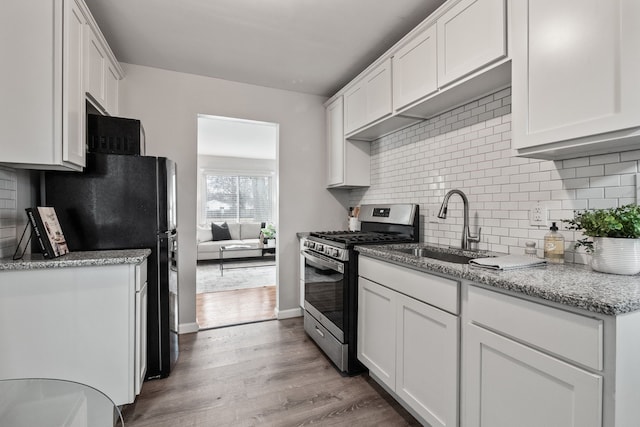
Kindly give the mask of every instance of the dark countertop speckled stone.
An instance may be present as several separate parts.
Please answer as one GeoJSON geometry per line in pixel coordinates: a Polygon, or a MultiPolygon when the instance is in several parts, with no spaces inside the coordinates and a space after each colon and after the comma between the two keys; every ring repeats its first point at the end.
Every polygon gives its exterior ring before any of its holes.
{"type": "MultiPolygon", "coordinates": [[[[396,249],[427,246],[436,247],[435,245],[411,244],[396,244],[398,245],[362,246],[355,247],[361,254],[400,265],[425,271],[443,274],[510,291],[521,293],[525,295],[607,315],[617,315],[640,310],[640,275],[630,276],[607,274],[592,271],[588,266],[572,264],[557,265],[549,264],[545,266],[504,271],[494,271],[462,264],[457,264],[424,257],[418,257],[397,251],[396,249]]],[[[439,248],[445,252],[449,249],[439,248]]]]}
{"type": "Polygon", "coordinates": [[[89,266],[98,266],[124,264],[138,264],[145,260],[151,253],[151,249],[127,249],[125,250],[87,251],[83,252],[72,252],[57,258],[50,259],[46,259],[40,254],[35,254],[30,256],[26,255],[24,259],[15,261],[10,258],[0,259],[0,271],[7,270],[26,270],[48,268],[59,268],[89,266]]]}

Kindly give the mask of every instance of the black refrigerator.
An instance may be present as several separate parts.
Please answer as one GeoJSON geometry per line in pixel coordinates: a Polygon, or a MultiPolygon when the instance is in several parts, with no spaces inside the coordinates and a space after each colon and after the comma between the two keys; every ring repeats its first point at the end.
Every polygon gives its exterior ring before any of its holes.
{"type": "Polygon", "coordinates": [[[42,199],[43,204],[55,208],[70,251],[149,248],[152,252],[148,260],[148,282],[147,379],[167,377],[178,357],[177,323],[178,319],[178,285],[176,256],[177,248],[177,221],[176,166],[170,159],[159,157],[113,154],[87,153],[87,167],[83,173],[63,172],[45,172],[42,199]]]}

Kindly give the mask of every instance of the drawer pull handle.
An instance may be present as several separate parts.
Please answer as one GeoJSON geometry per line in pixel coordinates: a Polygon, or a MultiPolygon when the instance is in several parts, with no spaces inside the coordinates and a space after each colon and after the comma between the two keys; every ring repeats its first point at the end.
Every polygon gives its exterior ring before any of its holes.
{"type": "Polygon", "coordinates": [[[318,334],[322,337],[324,338],[325,335],[324,334],[316,325],[315,328],[315,329],[318,334]]]}

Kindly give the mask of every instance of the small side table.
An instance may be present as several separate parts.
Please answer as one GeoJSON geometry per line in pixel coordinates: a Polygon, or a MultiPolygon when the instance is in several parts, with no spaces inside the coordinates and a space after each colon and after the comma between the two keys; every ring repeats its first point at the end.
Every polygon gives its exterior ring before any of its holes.
{"type": "Polygon", "coordinates": [[[224,270],[224,253],[228,251],[242,251],[250,249],[256,249],[257,246],[237,244],[235,245],[221,246],[219,249],[219,262],[221,277],[223,276],[224,270]]]}

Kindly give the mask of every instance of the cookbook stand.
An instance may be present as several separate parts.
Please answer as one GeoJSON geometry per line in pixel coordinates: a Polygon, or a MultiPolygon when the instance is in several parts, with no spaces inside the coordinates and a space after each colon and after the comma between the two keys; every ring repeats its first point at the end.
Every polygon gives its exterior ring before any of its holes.
{"type": "Polygon", "coordinates": [[[31,224],[27,223],[24,229],[15,251],[12,258],[14,260],[19,260],[23,258],[26,251],[28,245],[31,240],[33,232],[33,230],[30,234],[28,239],[25,244],[24,248],[18,257],[18,254],[20,249],[20,245],[21,245],[27,230],[31,224]]]}

